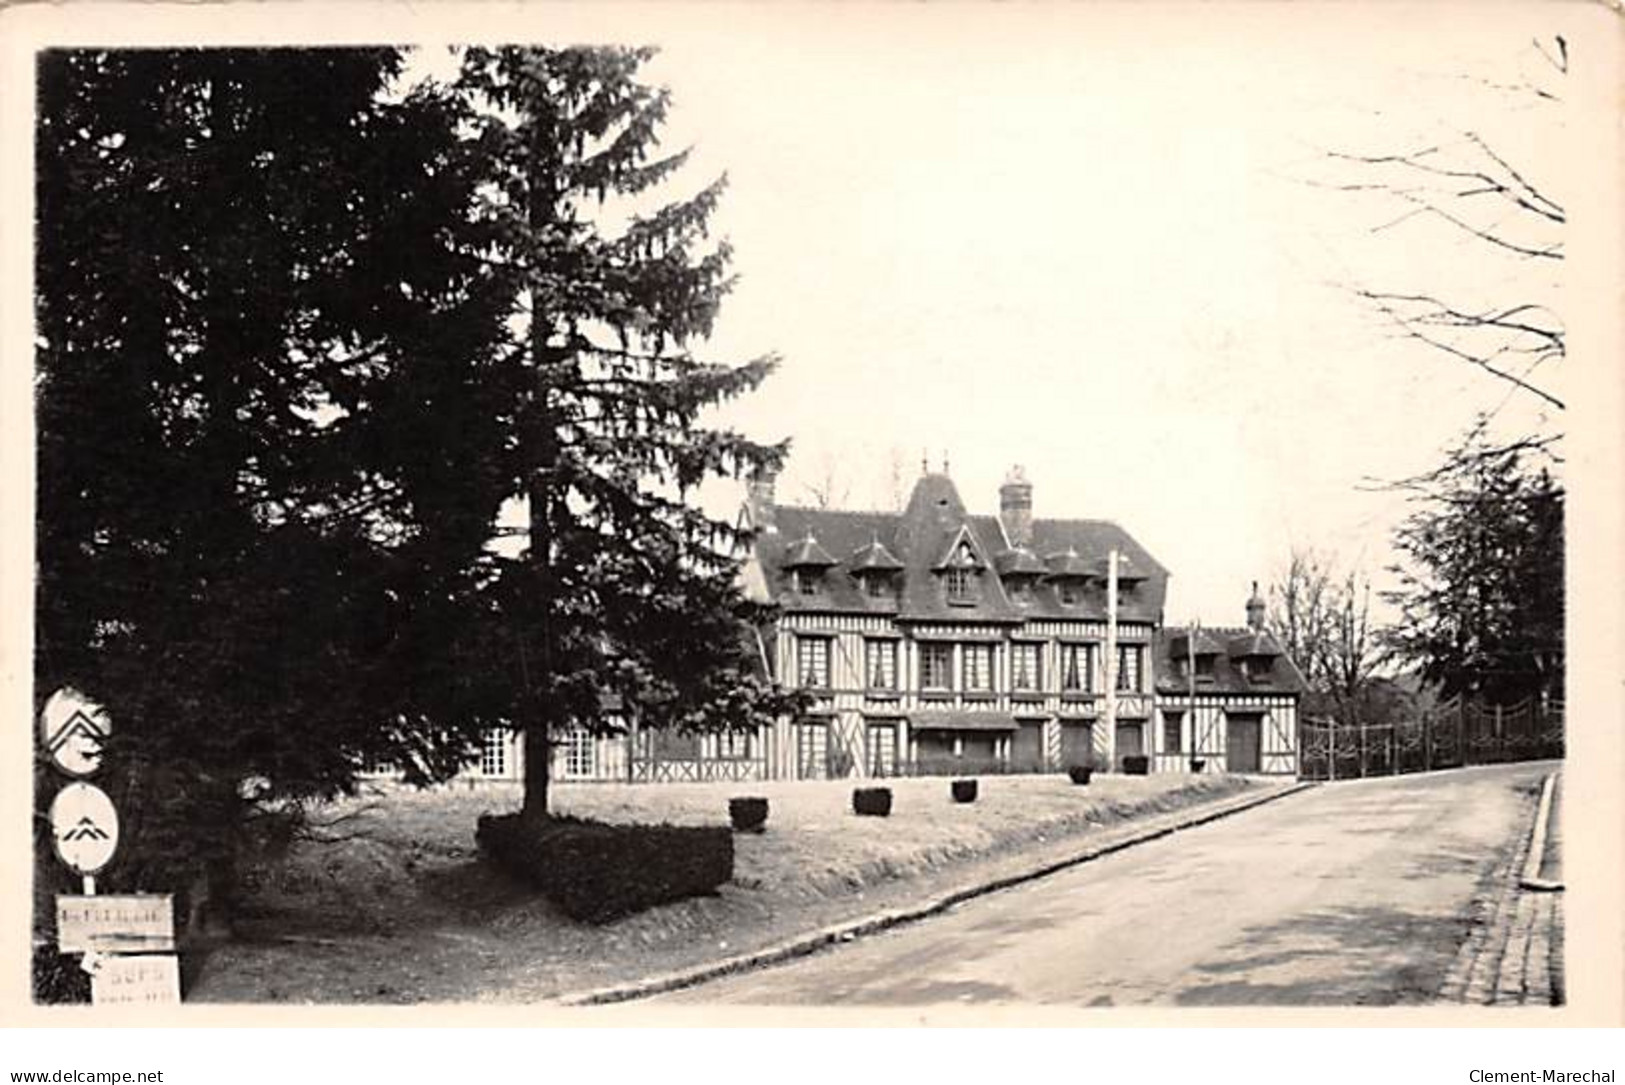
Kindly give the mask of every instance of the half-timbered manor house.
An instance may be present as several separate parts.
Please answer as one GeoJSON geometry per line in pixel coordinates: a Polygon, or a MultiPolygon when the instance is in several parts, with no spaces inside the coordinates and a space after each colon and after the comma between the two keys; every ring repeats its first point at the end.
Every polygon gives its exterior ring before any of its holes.
{"type": "MultiPolygon", "coordinates": [[[[823,779],[832,777],[1061,771],[1080,764],[1113,771],[1142,756],[1154,771],[1297,773],[1297,707],[1306,685],[1264,626],[1264,605],[1254,588],[1244,629],[1162,628],[1169,572],[1113,521],[1034,516],[1034,488],[1017,467],[999,489],[998,515],[970,513],[947,473],[923,473],[901,512],[849,511],[778,504],[771,477],[752,482],[742,517],[754,539],[742,573],[748,595],[778,604],[775,624],[759,632],[763,666],[780,681],[808,692],[812,705],[804,715],[742,733],[696,736],[641,729],[632,718],[621,735],[596,736],[583,729],[555,737],[553,776],[561,780],[823,779]]],[[[518,778],[520,744],[506,733],[493,733],[472,776],[518,778]]]]}

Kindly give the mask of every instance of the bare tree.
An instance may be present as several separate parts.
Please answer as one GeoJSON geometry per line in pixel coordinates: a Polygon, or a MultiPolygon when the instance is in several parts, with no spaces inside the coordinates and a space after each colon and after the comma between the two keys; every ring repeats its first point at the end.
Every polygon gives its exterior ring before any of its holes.
{"type": "Polygon", "coordinates": [[[1268,591],[1266,625],[1304,675],[1311,689],[1345,722],[1357,718],[1380,659],[1378,637],[1370,620],[1370,585],[1368,578],[1357,570],[1339,570],[1328,556],[1311,549],[1294,547],[1268,591]]]}
{"type": "MultiPolygon", "coordinates": [[[[1495,253],[1531,266],[1556,264],[1562,260],[1566,212],[1560,195],[1537,172],[1540,161],[1517,165],[1480,130],[1458,127],[1449,134],[1400,151],[1381,153],[1322,152],[1341,178],[1335,181],[1309,180],[1312,185],[1346,192],[1375,194],[1392,205],[1370,232],[1400,235],[1406,227],[1434,222],[1484,245],[1485,254],[1495,253]]],[[[1371,307],[1400,338],[1426,346],[1507,384],[1510,395],[1530,396],[1551,409],[1565,409],[1555,385],[1556,365],[1565,355],[1565,326],[1559,314],[1532,296],[1505,298],[1492,302],[1468,301],[1447,291],[1421,287],[1394,289],[1344,283],[1352,293],[1371,307]]],[[[1514,83],[1477,79],[1487,94],[1507,95],[1513,104],[1541,109],[1561,103],[1556,87],[1568,70],[1567,42],[1560,36],[1533,42],[1526,61],[1535,69],[1514,83]]],[[[1544,125],[1546,119],[1535,112],[1530,121],[1544,125]]],[[[1533,276],[1519,276],[1519,282],[1532,283],[1533,276]]]]}
{"type": "Polygon", "coordinates": [[[885,494],[888,500],[887,511],[901,512],[905,507],[910,491],[910,483],[907,473],[905,453],[900,446],[892,445],[888,451],[885,484],[885,494]]]}
{"type": "Polygon", "coordinates": [[[816,463],[805,472],[801,484],[801,490],[807,500],[816,507],[824,509],[844,507],[848,502],[851,491],[851,481],[846,464],[826,450],[819,457],[816,463]]]}

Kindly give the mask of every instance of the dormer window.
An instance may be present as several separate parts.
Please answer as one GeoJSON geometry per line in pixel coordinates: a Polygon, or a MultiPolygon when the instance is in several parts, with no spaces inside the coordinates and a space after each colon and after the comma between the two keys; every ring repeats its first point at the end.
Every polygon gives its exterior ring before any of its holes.
{"type": "Polygon", "coordinates": [[[1045,565],[1032,550],[1024,546],[1015,546],[1007,549],[995,556],[995,566],[1002,579],[1007,595],[1012,602],[1025,607],[1033,601],[1033,584],[1047,572],[1045,565]]]}
{"type": "Polygon", "coordinates": [[[787,549],[783,563],[785,568],[789,571],[792,590],[797,596],[808,597],[818,594],[824,571],[837,563],[817,541],[809,529],[805,536],[791,544],[787,549]]]}
{"type": "Polygon", "coordinates": [[[849,559],[848,566],[859,582],[864,595],[873,600],[890,600],[896,596],[896,579],[903,569],[903,565],[880,541],[877,532],[868,544],[858,548],[849,559]]]}
{"type": "Polygon", "coordinates": [[[975,604],[978,600],[979,583],[977,577],[983,565],[967,528],[962,526],[954,540],[934,567],[934,571],[940,576],[947,601],[950,605],[966,606],[975,604]]]}
{"type": "Polygon", "coordinates": [[[1061,581],[1058,586],[1058,593],[1060,601],[1063,606],[1077,606],[1081,599],[1081,592],[1080,585],[1075,581],[1061,581]]]}

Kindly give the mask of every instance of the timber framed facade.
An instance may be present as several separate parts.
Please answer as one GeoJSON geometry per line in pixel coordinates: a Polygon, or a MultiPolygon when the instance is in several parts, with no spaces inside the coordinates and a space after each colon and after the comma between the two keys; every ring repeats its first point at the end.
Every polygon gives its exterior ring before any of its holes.
{"type": "MultiPolygon", "coordinates": [[[[1162,619],[1169,573],[1124,530],[1110,521],[1033,518],[1031,485],[1017,467],[1000,487],[998,516],[969,514],[947,474],[923,473],[902,512],[859,512],[778,505],[770,477],[754,481],[741,519],[754,540],[742,573],[747,595],[776,605],[778,619],[759,633],[763,668],[772,679],[810,695],[804,714],[746,732],[698,736],[641,728],[629,713],[617,734],[596,737],[583,729],[553,737],[553,780],[655,782],[1060,772],[1077,765],[1118,772],[1128,759],[1144,759],[1150,772],[1298,773],[1298,705],[1306,684],[1264,628],[1264,605],[1254,586],[1245,629],[1165,629],[1162,619]]],[[[521,780],[522,743],[500,732],[490,735],[473,776],[521,780]]]]}

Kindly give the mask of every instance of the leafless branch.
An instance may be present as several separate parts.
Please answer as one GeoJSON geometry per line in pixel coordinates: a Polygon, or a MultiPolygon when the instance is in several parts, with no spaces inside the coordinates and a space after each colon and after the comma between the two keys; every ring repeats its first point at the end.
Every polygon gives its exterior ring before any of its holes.
{"type": "Polygon", "coordinates": [[[1542,306],[1527,304],[1475,312],[1458,309],[1430,295],[1379,291],[1357,288],[1353,291],[1380,311],[1401,334],[1479,368],[1514,387],[1527,392],[1562,410],[1566,406],[1561,399],[1497,362],[1508,353],[1533,354],[1538,362],[1564,356],[1564,331],[1559,327],[1545,327],[1515,318],[1545,310],[1542,306]],[[1533,346],[1501,341],[1493,351],[1476,351],[1431,332],[1434,327],[1464,332],[1488,329],[1535,339],[1533,346]]]}
{"type": "MultiPolygon", "coordinates": [[[[1564,461],[1553,449],[1563,439],[1561,434],[1527,435],[1511,441],[1488,444],[1459,451],[1438,468],[1405,478],[1394,480],[1385,480],[1367,476],[1356,488],[1365,492],[1380,492],[1411,491],[1425,496],[1427,500],[1442,500],[1431,488],[1450,476],[1508,456],[1524,453],[1541,453],[1557,463],[1564,461]]],[[[1469,434],[1469,444],[1478,441],[1486,431],[1488,418],[1486,414],[1469,434]]]]}

